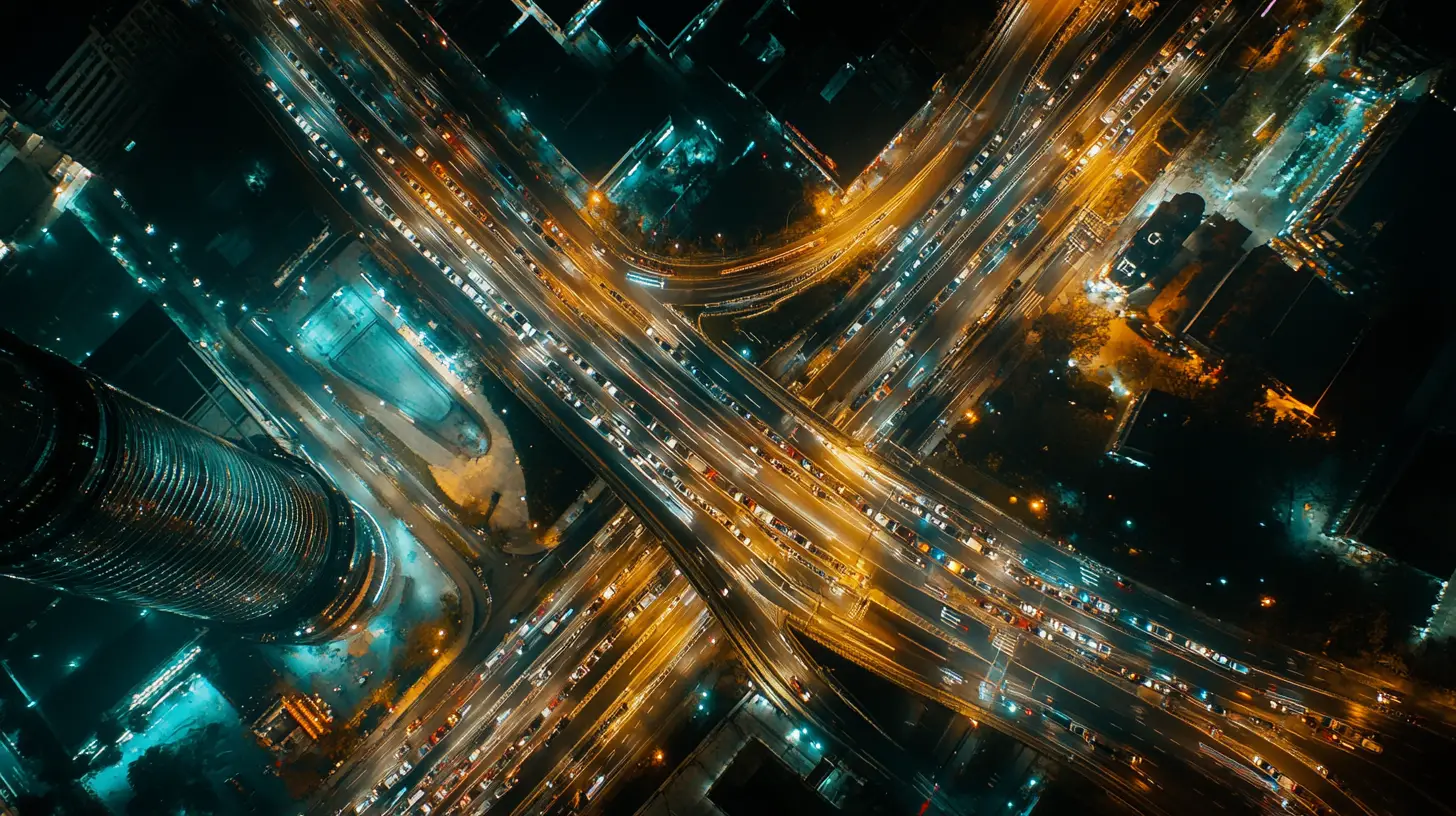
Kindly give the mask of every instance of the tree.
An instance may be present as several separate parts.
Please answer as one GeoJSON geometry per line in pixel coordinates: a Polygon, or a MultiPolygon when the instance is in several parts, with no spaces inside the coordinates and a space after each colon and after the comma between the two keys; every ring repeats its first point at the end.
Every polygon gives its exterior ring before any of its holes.
{"type": "Polygon", "coordinates": [[[52,788],[43,795],[25,795],[17,798],[13,803],[17,812],[29,816],[109,816],[110,811],[88,790],[77,784],[73,783],[52,788]]]}
{"type": "Polygon", "coordinates": [[[198,741],[190,737],[174,744],[151,747],[127,768],[127,778],[134,795],[127,805],[127,816],[195,816],[217,813],[222,805],[206,774],[205,757],[215,752],[197,750],[198,741]]]}

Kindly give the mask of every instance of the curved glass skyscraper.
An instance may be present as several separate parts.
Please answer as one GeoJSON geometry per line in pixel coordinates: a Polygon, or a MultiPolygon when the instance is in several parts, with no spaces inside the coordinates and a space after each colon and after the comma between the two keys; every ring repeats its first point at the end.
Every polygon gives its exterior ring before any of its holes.
{"type": "Polygon", "coordinates": [[[374,530],[329,481],[307,464],[281,452],[268,457],[243,450],[109,386],[76,366],[0,333],[0,573],[95,598],[133,604],[233,625],[258,634],[300,637],[326,632],[356,614],[377,582],[374,530]]]}

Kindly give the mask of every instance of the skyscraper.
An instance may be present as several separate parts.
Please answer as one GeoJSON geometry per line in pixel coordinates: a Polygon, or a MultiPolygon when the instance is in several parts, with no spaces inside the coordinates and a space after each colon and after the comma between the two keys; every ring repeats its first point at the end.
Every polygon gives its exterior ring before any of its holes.
{"type": "Polygon", "coordinates": [[[356,615],[382,580],[376,529],[321,473],[284,452],[262,455],[243,450],[109,386],[78,367],[0,331],[0,511],[0,574],[100,599],[138,605],[215,621],[263,636],[305,637],[324,634],[356,615]]]}

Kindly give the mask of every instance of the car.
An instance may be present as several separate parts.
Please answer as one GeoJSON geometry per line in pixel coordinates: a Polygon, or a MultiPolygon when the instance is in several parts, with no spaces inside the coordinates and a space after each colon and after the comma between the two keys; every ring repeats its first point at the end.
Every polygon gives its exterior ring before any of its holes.
{"type": "Polygon", "coordinates": [[[807,702],[811,699],[812,695],[805,687],[802,681],[797,677],[790,677],[790,684],[791,687],[803,702],[807,702]]]}

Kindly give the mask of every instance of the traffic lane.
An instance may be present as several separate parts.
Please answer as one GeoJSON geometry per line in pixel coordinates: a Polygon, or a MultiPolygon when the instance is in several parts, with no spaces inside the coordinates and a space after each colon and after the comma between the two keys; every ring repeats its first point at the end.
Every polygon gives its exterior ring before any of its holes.
{"type": "Polygon", "coordinates": [[[1211,683],[1210,684],[1211,686],[1211,683]]]}
{"type": "MultiPolygon", "coordinates": [[[[944,641],[947,633],[932,634],[910,625],[900,617],[886,615],[879,622],[898,645],[909,647],[897,651],[893,659],[896,663],[921,675],[926,683],[940,685],[952,693],[965,696],[969,703],[985,709],[986,719],[1010,730],[1024,740],[1033,735],[1046,739],[1040,719],[1029,720],[1021,716],[1007,716],[1004,707],[982,697],[970,697],[978,687],[972,678],[985,677],[988,664],[986,655],[961,649],[948,649],[944,641]]],[[[1061,759],[1069,749],[1073,756],[1087,761],[1078,765],[1083,773],[1091,772],[1106,779],[1106,774],[1113,774],[1119,784],[1139,790],[1146,795],[1154,794],[1134,769],[1117,763],[1108,766],[1104,757],[1095,754],[1081,741],[1069,738],[1064,731],[1053,728],[1050,739],[1065,750],[1051,755],[1061,759]]],[[[971,632],[963,636],[974,642],[990,640],[983,622],[968,620],[971,632]]],[[[1197,798],[1182,798],[1188,786],[1185,781],[1171,794],[1159,793],[1160,800],[1167,796],[1188,806],[1198,805],[1197,798]]],[[[1087,717],[1083,719],[1095,728],[1105,728],[1105,718],[1087,717]]],[[[997,666],[1005,659],[1004,654],[991,648],[992,659],[997,666]]],[[[1015,654],[1022,655],[1027,649],[1018,649],[1015,654]]],[[[983,681],[979,687],[985,694],[985,685],[983,681]]],[[[1175,766],[1171,774],[1182,770],[1175,766]]],[[[1078,689],[1084,685],[1078,678],[1078,689]]],[[[867,614],[866,621],[875,619],[867,614]]]]}
{"type": "MultiPolygon", "coordinates": [[[[430,51],[431,58],[434,57],[434,52],[430,51]]],[[[450,74],[450,71],[447,71],[447,74],[450,74]]],[[[1034,17],[1036,16],[1031,16],[1034,17]]]]}
{"type": "MultiPolygon", "coordinates": [[[[1026,236],[1002,258],[988,268],[984,259],[972,268],[968,263],[971,256],[995,253],[998,242],[987,241],[974,248],[969,241],[947,259],[947,265],[968,275],[956,291],[946,298],[909,344],[924,349],[923,358],[931,368],[928,376],[936,380],[938,389],[953,387],[969,363],[974,363],[976,345],[956,353],[966,334],[966,326],[972,325],[995,304],[1011,281],[1023,278],[1023,262],[1036,257],[1052,237],[1059,233],[1064,220],[1073,210],[1073,201],[1057,195],[1035,215],[1040,223],[1035,237],[1026,236]]],[[[924,380],[907,378],[896,383],[890,395],[876,405],[866,424],[876,429],[899,410],[901,403],[910,398],[924,380]]],[[[1046,173],[1050,166],[1043,165],[1040,172],[1046,173]]]]}
{"type": "MultiPolygon", "coordinates": [[[[1109,678],[1069,675],[1067,664],[1035,645],[1018,650],[1008,676],[1021,685],[1035,702],[1045,704],[1049,696],[1053,706],[1128,745],[1154,761],[1162,773],[1171,775],[1169,789],[1188,783],[1193,774],[1207,774],[1210,770],[1196,751],[1200,744],[1218,745],[1227,752],[1229,744],[1211,737],[1207,732],[1157,706],[1148,704],[1109,678]],[[1167,763],[1157,761],[1164,756],[1175,761],[1167,763]]],[[[1245,763],[1255,754],[1264,758],[1303,786],[1311,788],[1323,801],[1333,803],[1340,812],[1353,812],[1354,803],[1281,747],[1251,732],[1241,735],[1237,749],[1245,763]]],[[[1236,793],[1259,801],[1265,791],[1251,788],[1236,793]]],[[[1218,796],[1223,786],[1204,786],[1199,796],[1218,796]]]]}
{"type": "MultiPolygon", "coordinates": [[[[1038,135],[1009,161],[1003,161],[1007,168],[1018,173],[1011,186],[1004,189],[992,203],[997,206],[1009,198],[1014,206],[1005,207],[1004,213],[1008,214],[1031,198],[1040,186],[1055,179],[1057,174],[1050,173],[1062,160],[1057,153],[1042,146],[1056,143],[1072,124],[1087,119],[1086,109],[1099,108],[1096,95],[1092,101],[1068,110],[1063,103],[1049,111],[1040,105],[1029,106],[1036,121],[1043,123],[1038,133],[1052,133],[1051,138],[1044,144],[1038,135]],[[1029,176],[1033,181],[1014,193],[1018,183],[1029,176]],[[1016,163],[1029,157],[1031,162],[1017,168],[1016,163]],[[1052,122],[1041,122],[1045,117],[1052,117],[1052,122]]],[[[1135,77],[1142,66],[1137,57],[1152,51],[1149,43],[1157,44],[1162,41],[1154,34],[1159,28],[1153,28],[1137,40],[1141,47],[1135,47],[1124,55],[1107,54],[1094,63],[1083,83],[1094,80],[1094,71],[1110,63],[1119,68],[1097,86],[1098,93],[1110,101],[1122,86],[1121,82],[1135,77]]],[[[989,218],[983,215],[974,220],[969,230],[949,232],[942,241],[963,252],[966,257],[985,249],[984,240],[971,237],[977,228],[986,227],[984,233],[988,235],[1005,220],[1001,217],[989,218]]],[[[943,281],[920,289],[916,293],[931,292],[904,307],[903,314],[916,315],[943,285],[943,281]]],[[[929,243],[932,233],[929,226],[908,251],[893,260],[904,266],[915,262],[914,250],[929,243]]],[[[976,207],[972,184],[967,190],[953,197],[946,209],[954,213],[961,206],[976,207]]],[[[946,255],[939,253],[940,259],[931,274],[959,264],[959,258],[948,261],[946,255]]],[[[1176,15],[1170,14],[1163,17],[1163,25],[1171,33],[1176,15]]],[[[878,359],[879,348],[869,343],[868,360],[878,359]]],[[[998,151],[990,161],[1004,160],[1005,155],[998,151]]],[[[861,354],[854,357],[862,362],[867,357],[861,354]]],[[[843,400],[848,394],[837,394],[843,400]]]]}
{"type": "MultiPolygon", "coordinates": [[[[953,220],[949,214],[957,211],[960,206],[977,207],[972,198],[974,185],[958,194],[952,193],[952,201],[943,208],[946,214],[933,217],[927,224],[922,220],[923,232],[902,255],[904,264],[908,265],[922,247],[930,241],[936,225],[951,225],[953,220]]],[[[1043,122],[1042,133],[1058,129],[1058,124],[1065,118],[1075,117],[1080,109],[1067,110],[1064,105],[1057,105],[1054,111],[1047,110],[1044,106],[1018,101],[1013,107],[1016,115],[1009,118],[1002,130],[1010,133],[1013,119],[1020,120],[1028,114],[1038,119],[1046,117],[1058,117],[1050,123],[1043,122]]],[[[1082,79],[1082,86],[1089,82],[1097,81],[1099,71],[1107,64],[1119,64],[1126,56],[1110,51],[1101,55],[1082,79]]],[[[1024,158],[1037,144],[1033,143],[1017,153],[1017,158],[1024,158]]],[[[977,148],[988,142],[989,130],[985,138],[977,141],[977,148]]],[[[995,156],[1004,156],[998,149],[991,161],[996,161],[995,156]]],[[[946,240],[950,241],[954,235],[947,234],[946,240]]],[[[1066,49],[1058,49],[1057,54],[1062,54],[1066,49]]],[[[1105,94],[1107,89],[1099,87],[1105,94]]],[[[1147,41],[1145,35],[1140,41],[1147,41]]],[[[1165,18],[1173,15],[1161,15],[1165,18]]],[[[1030,153],[1039,153],[1036,149],[1030,153]]]]}
{"type": "Polygon", "coordinates": [[[1390,814],[1425,812],[1452,812],[1451,803],[1443,796],[1448,784],[1449,767],[1438,768],[1433,766],[1444,763],[1416,752],[1387,749],[1383,755],[1373,755],[1358,749],[1345,749],[1310,734],[1307,729],[1293,725],[1284,732],[1306,754],[1329,771],[1331,777],[1366,804],[1380,812],[1390,814]]]}
{"type": "MultiPolygon", "coordinates": [[[[505,639],[508,645],[519,643],[521,652],[493,664],[477,666],[479,681],[465,696],[451,701],[460,691],[459,687],[441,690],[431,711],[415,720],[402,736],[395,735],[406,754],[400,757],[394,744],[381,745],[379,755],[384,766],[374,782],[366,782],[354,791],[352,798],[357,800],[370,787],[380,782],[405,759],[416,766],[400,778],[398,790],[402,793],[409,790],[437,765],[454,761],[461,747],[478,739],[479,732],[488,726],[493,730],[504,721],[495,719],[502,707],[514,712],[520,701],[532,693],[533,685],[520,685],[520,679],[537,673],[543,668],[558,667],[571,661],[571,652],[561,649],[554,656],[546,654],[548,648],[562,643],[539,636],[539,629],[525,636],[514,631],[505,639]],[[447,719],[467,705],[472,709],[422,756],[418,751],[447,719]]],[[[574,627],[592,645],[610,628],[608,622],[629,592],[624,592],[602,610],[603,614],[588,625],[574,627]]],[[[652,573],[667,561],[659,547],[657,560],[643,559],[631,575],[641,582],[649,580],[652,573]]],[[[599,564],[602,569],[609,569],[632,557],[625,548],[599,564]]],[[[583,580],[575,601],[582,602],[591,592],[583,580]]],[[[578,657],[590,650],[588,646],[576,649],[578,657]]],[[[577,638],[568,638],[562,646],[577,642],[577,638]]],[[[572,621],[579,625],[586,616],[572,621]]]]}
{"type": "Polygon", "coordinates": [[[538,780],[538,784],[530,786],[516,785],[491,808],[513,813],[539,793],[545,781],[560,778],[563,764],[580,764],[582,759],[572,763],[571,758],[581,752],[587,754],[583,759],[601,755],[621,741],[628,731],[660,703],[671,698],[664,696],[676,686],[680,688],[691,672],[673,671],[686,664],[697,665],[699,660],[710,655],[716,644],[707,643],[711,629],[705,607],[700,602],[675,611],[677,620],[669,624],[670,632],[656,643],[654,651],[642,655],[636,662],[613,675],[591,701],[596,706],[574,709],[571,713],[571,725],[545,750],[536,750],[512,771],[523,779],[538,780]],[[611,732],[597,736],[589,742],[584,738],[594,736],[592,729],[601,717],[625,702],[630,709],[611,723],[611,732]]]}
{"type": "MultiPolygon", "coordinates": [[[[522,720],[501,731],[501,738],[477,745],[480,754],[463,779],[451,784],[442,798],[438,790],[434,795],[441,809],[447,809],[466,794],[492,802],[505,788],[504,783],[518,776],[536,778],[535,769],[528,767],[546,747],[555,746],[553,753],[574,745],[581,736],[590,732],[599,718],[621,703],[620,694],[625,684],[630,684],[646,661],[663,648],[675,649],[681,635],[678,616],[684,609],[675,605],[664,614],[620,637],[622,643],[613,647],[613,661],[603,662],[589,674],[590,684],[572,684],[563,677],[554,677],[542,685],[529,704],[524,707],[522,720]],[[526,721],[536,722],[541,719],[534,729],[526,721]]],[[[693,616],[700,616],[704,608],[700,602],[690,603],[693,616]]]]}
{"type": "Polygon", "coordinates": [[[1030,744],[1051,758],[1059,760],[1071,759],[1074,769],[1133,798],[1150,812],[1169,812],[1162,805],[1167,794],[1152,789],[1132,768],[1087,751],[1083,755],[1076,752],[1077,748],[1086,749],[1085,745],[1060,731],[1047,731],[1040,720],[1009,714],[1005,706],[996,704],[997,691],[982,684],[970,684],[965,679],[983,674],[985,661],[980,656],[957,650],[942,652],[937,649],[937,642],[898,618],[887,618],[884,624],[896,632],[898,642],[906,647],[894,650],[893,663],[931,686],[937,685],[983,712],[978,722],[992,726],[1030,744]]]}
{"type": "MultiPolygon", "coordinates": [[[[524,809],[542,813],[564,798],[569,801],[595,787],[597,778],[602,777],[602,786],[594,799],[603,799],[618,774],[613,772],[627,766],[660,743],[660,735],[696,712],[694,673],[684,670],[677,673],[640,709],[633,712],[633,718],[603,750],[589,753],[578,761],[572,761],[576,750],[553,766],[553,775],[522,796],[523,803],[511,810],[524,809]]],[[[722,657],[725,650],[710,628],[708,639],[698,638],[696,651],[685,654],[680,664],[704,665],[722,657]]]]}
{"type": "MultiPolygon", "coordinates": [[[[610,632],[613,642],[596,666],[595,677],[599,678],[634,644],[645,630],[624,619],[627,610],[619,608],[624,601],[617,601],[611,609],[587,625],[580,626],[581,637],[567,639],[554,655],[540,654],[526,670],[514,673],[514,678],[507,689],[479,695],[481,708],[476,712],[468,734],[457,726],[439,746],[440,756],[431,762],[431,772],[438,773],[439,768],[459,762],[459,756],[467,749],[478,749],[487,753],[519,738],[520,732],[540,713],[542,723],[560,713],[561,700],[571,684],[569,667],[574,667],[603,643],[610,632]],[[503,714],[496,714],[502,708],[507,708],[503,714]]],[[[428,783],[428,794],[437,802],[440,790],[461,792],[453,782],[437,785],[438,779],[428,783]]],[[[650,565],[636,573],[643,583],[650,581],[656,570],[650,565]]],[[[625,588],[621,598],[634,597],[636,591],[625,588]]],[[[425,763],[421,762],[416,778],[422,777],[425,763]]],[[[477,762],[472,770],[484,767],[484,763],[477,762]]]]}
{"type": "Polygon", "coordinates": [[[903,241],[895,243],[880,266],[883,273],[882,288],[899,279],[903,285],[890,294],[886,304],[878,309],[874,320],[851,337],[799,392],[800,398],[818,405],[828,399],[833,406],[851,397],[871,374],[869,369],[887,356],[901,329],[899,318],[904,317],[904,326],[913,321],[959,271],[959,267],[947,261],[948,254],[962,245],[976,243],[974,236],[978,234],[988,236],[1023,202],[1006,187],[984,209],[970,199],[974,188],[969,187],[945,207],[944,221],[931,220],[918,239],[902,250],[903,241]],[[929,255],[922,255],[931,240],[939,240],[942,248],[929,255]],[[941,239],[935,236],[942,228],[947,230],[941,239]],[[929,228],[937,223],[941,226],[934,230],[929,228]]]}
{"type": "Polygon", "coordinates": [[[992,643],[995,632],[994,626],[983,618],[957,611],[949,617],[940,617],[938,609],[932,611],[919,604],[908,608],[922,618],[919,625],[877,604],[871,604],[854,627],[860,629],[884,648],[898,651],[903,647],[941,669],[954,667],[962,680],[941,676],[940,684],[952,687],[978,677],[983,678],[1003,655],[992,643]],[[975,671],[967,672],[968,666],[975,666],[975,671]]]}
{"type": "MultiPolygon", "coordinates": [[[[478,674],[482,679],[493,678],[492,682],[476,688],[475,699],[505,686],[504,677],[513,662],[501,662],[493,668],[482,663],[488,654],[497,649],[497,641],[492,635],[499,637],[503,626],[515,630],[515,624],[508,621],[509,611],[503,611],[494,631],[478,639],[457,662],[457,667],[468,668],[467,678],[478,674]]],[[[471,700],[462,700],[446,708],[448,698],[457,693],[465,679],[452,687],[442,683],[435,689],[433,694],[422,698],[407,713],[413,714],[422,709],[426,712],[418,718],[422,725],[417,729],[429,734],[444,721],[446,715],[460,705],[471,700]]],[[[402,712],[394,727],[380,732],[381,739],[372,755],[387,767],[377,766],[380,779],[399,762],[389,760],[395,747],[392,741],[398,739],[407,743],[412,735],[409,728],[401,735],[399,726],[403,724],[406,714],[402,712]],[[385,741],[391,742],[385,751],[385,741]]],[[[600,562],[596,559],[582,559],[578,569],[574,563],[568,563],[563,579],[568,581],[574,567],[576,573],[594,573],[593,568],[600,562]]],[[[606,560],[601,566],[610,567],[616,561],[606,560]]],[[[505,639],[508,644],[515,641],[513,633],[505,639]]],[[[605,554],[616,555],[615,550],[605,550],[605,554]]],[[[532,647],[542,645],[539,641],[532,641],[532,647]]],[[[590,574],[581,583],[590,583],[590,574]]]]}
{"type": "MultiPolygon", "coordinates": [[[[431,55],[434,54],[434,51],[431,50],[430,53],[431,55]]],[[[418,45],[417,43],[416,45],[418,45]]]]}
{"type": "MultiPolygon", "coordinates": [[[[1123,612],[1136,615],[1140,621],[1160,621],[1231,658],[1243,660],[1256,670],[1260,662],[1255,654],[1246,650],[1249,639],[1242,632],[1236,641],[1229,637],[1232,628],[1220,623],[1210,628],[1200,627],[1202,614],[1159,593],[1140,587],[1131,592],[1122,592],[1105,596],[1121,607],[1123,612]]],[[[1083,582],[1081,568],[1089,563],[1082,556],[1069,553],[1052,543],[1036,537],[1020,523],[988,504],[979,502],[960,505],[958,509],[1001,534],[1002,546],[1021,553],[1025,562],[1041,576],[1075,585],[1083,582]]],[[[954,497],[963,492],[932,468],[918,467],[914,471],[918,479],[943,495],[954,497]]],[[[1270,647],[1276,655],[1287,650],[1277,644],[1259,644],[1270,647]]],[[[1095,569],[1106,575],[1106,569],[1094,565],[1095,569]]]]}

